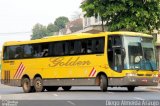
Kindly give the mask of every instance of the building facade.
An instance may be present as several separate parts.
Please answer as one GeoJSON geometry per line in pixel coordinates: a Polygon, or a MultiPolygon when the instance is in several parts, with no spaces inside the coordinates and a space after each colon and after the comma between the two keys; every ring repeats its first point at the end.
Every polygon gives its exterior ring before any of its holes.
{"type": "Polygon", "coordinates": [[[156,40],[157,38],[156,42],[155,46],[156,45],[157,52],[157,56],[159,68],[159,73],[160,71],[160,30],[156,36],[156,40]]]}

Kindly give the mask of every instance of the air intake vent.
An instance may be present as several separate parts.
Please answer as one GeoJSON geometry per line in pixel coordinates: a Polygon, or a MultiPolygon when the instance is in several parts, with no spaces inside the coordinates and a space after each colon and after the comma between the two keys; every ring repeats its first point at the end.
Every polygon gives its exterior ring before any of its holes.
{"type": "Polygon", "coordinates": [[[10,71],[5,71],[4,75],[5,73],[4,78],[4,82],[5,84],[9,84],[10,82],[10,71]]]}
{"type": "Polygon", "coordinates": [[[144,74],[136,74],[139,76],[144,76],[144,74]]]}
{"type": "Polygon", "coordinates": [[[146,74],[146,76],[152,76],[152,74],[146,74]]]}

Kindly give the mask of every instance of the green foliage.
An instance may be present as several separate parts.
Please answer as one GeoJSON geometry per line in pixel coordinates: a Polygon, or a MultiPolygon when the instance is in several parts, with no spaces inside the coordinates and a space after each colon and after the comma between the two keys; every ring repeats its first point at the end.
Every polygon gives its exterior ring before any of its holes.
{"type": "Polygon", "coordinates": [[[54,25],[55,25],[60,29],[58,30],[65,28],[65,26],[69,21],[70,20],[66,17],[62,16],[63,17],[59,17],[55,20],[54,25]]]}
{"type": "Polygon", "coordinates": [[[50,36],[54,35],[54,33],[59,31],[59,28],[55,25],[51,23],[47,26],[48,36],[50,36]]]}
{"type": "Polygon", "coordinates": [[[48,35],[48,32],[46,27],[40,24],[37,24],[33,27],[32,32],[31,39],[33,40],[34,39],[38,39],[44,37],[48,35]]]}
{"type": "Polygon", "coordinates": [[[66,27],[65,26],[69,21],[67,17],[60,17],[56,19],[53,25],[51,22],[47,27],[40,24],[37,24],[33,27],[32,32],[31,39],[34,40],[32,39],[37,39],[42,38],[48,36],[53,36],[56,32],[60,32],[58,31],[62,29],[66,27]]]}
{"type": "Polygon", "coordinates": [[[108,28],[108,30],[112,31],[119,30],[137,31],[146,32],[150,32],[154,29],[156,29],[160,28],[160,0],[86,0],[81,6],[82,10],[87,13],[84,15],[88,17],[94,16],[97,17],[98,15],[105,21],[108,28]]]}

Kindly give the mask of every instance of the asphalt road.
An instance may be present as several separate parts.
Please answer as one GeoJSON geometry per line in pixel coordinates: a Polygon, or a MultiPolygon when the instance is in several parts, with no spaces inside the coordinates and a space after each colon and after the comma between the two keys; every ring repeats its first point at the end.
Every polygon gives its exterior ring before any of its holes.
{"type": "MultiPolygon", "coordinates": [[[[0,85],[0,99],[4,101],[5,100],[22,100],[23,102],[23,104],[28,104],[29,102],[25,100],[37,100],[40,102],[32,101],[40,104],[35,105],[34,103],[35,106],[40,106],[45,104],[42,104],[46,102],[49,104],[50,102],[45,100],[55,100],[54,101],[55,106],[64,106],[70,106],[74,105],[79,106],[83,106],[83,102],[85,105],[84,106],[90,106],[90,104],[92,104],[91,106],[105,106],[106,104],[106,100],[138,100],[142,101],[149,100],[160,100],[160,90],[156,89],[151,89],[144,87],[137,87],[135,90],[135,92],[128,92],[126,88],[108,88],[108,91],[106,92],[101,92],[99,87],[97,86],[75,86],[69,91],[64,91],[60,88],[59,87],[58,91],[50,92],[44,91],[46,92],[34,93],[23,93],[23,92],[22,88],[18,87],[12,87],[8,86],[0,85]],[[80,103],[79,105],[77,104],[80,103]]],[[[22,106],[20,105],[14,105],[17,106],[22,106]]],[[[160,105],[160,103],[159,102],[158,106],[160,105]]],[[[45,106],[49,106],[51,105],[47,105],[45,106]]],[[[52,101],[51,104],[53,105],[52,101]]],[[[3,105],[1,106],[6,106],[4,105],[3,105]]]]}

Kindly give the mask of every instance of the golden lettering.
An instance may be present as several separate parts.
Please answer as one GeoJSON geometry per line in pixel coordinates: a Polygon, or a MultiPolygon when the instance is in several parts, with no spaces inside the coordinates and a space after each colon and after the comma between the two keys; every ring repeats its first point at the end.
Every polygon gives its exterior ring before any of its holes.
{"type": "Polygon", "coordinates": [[[50,58],[51,65],[50,63],[49,66],[49,67],[53,67],[62,66],[77,66],[90,65],[91,64],[90,61],[82,61],[81,62],[80,57],[74,58],[72,57],[67,60],[66,61],[63,57],[60,57],[56,58],[50,58]]]}

